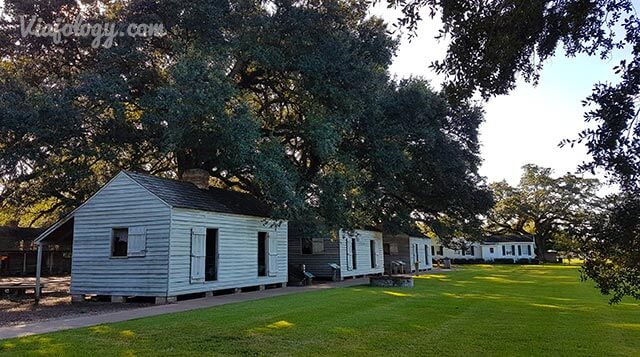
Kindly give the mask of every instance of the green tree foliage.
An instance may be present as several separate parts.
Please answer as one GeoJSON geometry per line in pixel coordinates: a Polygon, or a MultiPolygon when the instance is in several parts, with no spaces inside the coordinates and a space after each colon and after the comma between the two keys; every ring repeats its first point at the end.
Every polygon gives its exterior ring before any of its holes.
{"type": "Polygon", "coordinates": [[[206,169],[220,186],[248,192],[272,205],[275,217],[313,222],[322,229],[376,225],[402,227],[417,219],[428,223],[445,217],[455,225],[477,222],[477,215],[487,210],[492,200],[478,173],[477,130],[483,111],[464,102],[453,105],[418,78],[394,84],[387,71],[397,46],[381,20],[367,16],[367,3],[345,1],[291,2],[137,0],[118,2],[92,2],[81,10],[74,1],[5,1],[9,16],[1,24],[0,109],[2,204],[18,210],[37,211],[46,220],[79,204],[121,168],[175,177],[192,168],[206,169]],[[71,22],[80,11],[90,21],[115,21],[121,23],[163,23],[168,36],[148,38],[117,37],[113,48],[90,48],[91,38],[71,38],[57,46],[48,38],[20,37],[18,16],[35,14],[50,22],[59,17],[71,22]]]}
{"type": "MultiPolygon", "coordinates": [[[[431,17],[440,16],[443,26],[440,36],[449,38],[450,42],[445,58],[433,64],[432,68],[446,77],[445,90],[450,98],[461,101],[479,92],[484,98],[507,93],[514,88],[517,78],[536,83],[546,60],[563,50],[570,57],[580,54],[599,56],[605,61],[615,49],[623,49],[628,55],[613,67],[620,80],[594,84],[591,95],[583,101],[586,111],[584,117],[589,126],[578,134],[577,138],[564,140],[561,144],[573,146],[576,142],[585,144],[591,157],[580,168],[585,171],[593,171],[598,168],[604,169],[610,179],[620,186],[628,209],[638,209],[640,198],[640,127],[638,94],[640,90],[640,19],[636,12],[637,4],[630,0],[606,0],[528,1],[498,0],[484,1],[388,0],[389,5],[402,9],[401,25],[414,29],[421,19],[420,12],[426,9],[431,17]]],[[[591,247],[592,254],[629,265],[618,270],[633,269],[640,265],[640,260],[632,260],[603,244],[591,247]]],[[[633,226],[620,226],[617,232],[625,232],[626,236],[618,236],[615,244],[637,247],[640,243],[640,236],[633,226]]],[[[607,266],[602,259],[597,259],[602,265],[587,269],[588,274],[601,286],[609,286],[612,275],[605,273],[607,266]]],[[[611,223],[627,224],[632,221],[617,219],[614,211],[608,211],[612,216],[602,218],[611,223]]],[[[615,284],[629,284],[639,288],[638,279],[629,279],[625,274],[615,284]]],[[[594,239],[605,242],[609,237],[604,235],[594,239]]],[[[630,213],[640,217],[640,209],[630,213]]]]}
{"type": "Polygon", "coordinates": [[[610,198],[603,212],[597,215],[586,231],[585,238],[582,244],[582,248],[588,258],[583,265],[583,278],[593,278],[602,292],[611,296],[611,303],[620,302],[624,296],[630,296],[640,300],[640,245],[637,240],[629,239],[640,235],[640,202],[637,197],[624,193],[610,198]]]}
{"type": "Polygon", "coordinates": [[[496,234],[530,234],[535,236],[536,242],[536,254],[541,260],[545,251],[551,248],[562,250],[577,248],[576,242],[580,242],[585,237],[580,228],[591,222],[593,213],[601,209],[602,203],[596,194],[600,186],[598,180],[581,178],[571,174],[566,174],[556,178],[552,177],[553,170],[532,165],[524,165],[523,174],[518,187],[512,187],[504,181],[490,185],[495,195],[496,204],[488,216],[486,229],[490,232],[496,234]]]}

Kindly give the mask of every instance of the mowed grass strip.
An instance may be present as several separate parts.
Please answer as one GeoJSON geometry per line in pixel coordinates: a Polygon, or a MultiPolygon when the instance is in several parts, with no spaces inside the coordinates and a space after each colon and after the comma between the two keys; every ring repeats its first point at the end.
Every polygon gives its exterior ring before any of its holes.
{"type": "Polygon", "coordinates": [[[361,355],[582,355],[640,355],[640,304],[629,300],[611,307],[590,282],[580,283],[578,267],[557,265],[533,266],[501,266],[479,265],[465,267],[455,272],[420,276],[414,289],[391,289],[356,287],[317,291],[131,321],[10,340],[0,341],[0,354],[15,355],[33,354],[94,356],[115,355],[361,355]]]}

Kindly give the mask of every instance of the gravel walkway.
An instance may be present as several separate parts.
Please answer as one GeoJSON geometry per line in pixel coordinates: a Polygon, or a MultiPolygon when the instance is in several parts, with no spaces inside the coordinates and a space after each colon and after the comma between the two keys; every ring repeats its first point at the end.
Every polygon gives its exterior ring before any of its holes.
{"type": "MultiPolygon", "coordinates": [[[[139,303],[115,304],[108,302],[99,302],[95,301],[71,304],[71,298],[68,294],[70,277],[64,277],[46,277],[41,280],[44,286],[43,296],[38,306],[34,305],[34,294],[30,292],[22,297],[8,296],[1,291],[0,300],[0,326],[13,326],[33,322],[45,321],[51,319],[93,315],[137,308],[150,305],[139,303]]],[[[12,278],[0,278],[0,285],[16,283],[35,284],[35,278],[12,278]]]]}

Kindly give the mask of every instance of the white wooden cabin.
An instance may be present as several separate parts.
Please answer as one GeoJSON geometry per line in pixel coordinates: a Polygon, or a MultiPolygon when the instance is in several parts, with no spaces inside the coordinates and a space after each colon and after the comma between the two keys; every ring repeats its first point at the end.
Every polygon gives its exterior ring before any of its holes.
{"type": "Polygon", "coordinates": [[[289,263],[298,270],[304,265],[306,271],[318,278],[325,279],[335,278],[340,280],[350,277],[369,275],[382,274],[384,270],[383,245],[382,233],[378,231],[357,229],[352,231],[342,230],[336,233],[335,237],[309,237],[297,231],[291,230],[289,235],[288,248],[289,263]],[[336,272],[331,265],[339,268],[336,272]]]}
{"type": "Polygon", "coordinates": [[[72,232],[72,253],[71,294],[76,301],[84,295],[110,295],[113,301],[121,301],[130,296],[156,297],[156,302],[174,301],[180,295],[196,293],[209,293],[217,290],[253,287],[263,288],[269,285],[281,286],[287,282],[287,222],[270,220],[268,208],[248,194],[208,187],[208,175],[193,183],[122,171],[88,200],[69,215],[45,231],[36,241],[40,246],[56,238],[63,229],[72,232]]]}
{"type": "Polygon", "coordinates": [[[388,274],[398,273],[403,267],[405,273],[413,273],[432,269],[432,243],[431,239],[418,232],[411,232],[392,235],[388,234],[383,235],[384,247],[385,272],[388,274]]]}
{"type": "Polygon", "coordinates": [[[459,249],[451,249],[442,245],[438,242],[435,243],[433,249],[434,259],[441,259],[445,258],[454,259],[479,260],[490,262],[499,259],[508,259],[516,262],[522,259],[531,260],[536,258],[535,249],[535,242],[532,236],[516,235],[507,235],[503,236],[489,236],[484,238],[479,242],[463,242],[464,246],[459,249]]]}

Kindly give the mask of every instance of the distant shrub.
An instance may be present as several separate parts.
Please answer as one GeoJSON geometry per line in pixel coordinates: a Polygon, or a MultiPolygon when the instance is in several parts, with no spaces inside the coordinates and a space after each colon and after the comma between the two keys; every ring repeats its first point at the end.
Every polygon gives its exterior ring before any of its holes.
{"type": "Polygon", "coordinates": [[[526,258],[522,258],[518,259],[516,263],[519,264],[529,264],[531,263],[530,259],[526,258]]]}
{"type": "Polygon", "coordinates": [[[496,258],[495,260],[494,258],[494,263],[499,264],[514,264],[514,260],[510,258],[496,258]]]}

